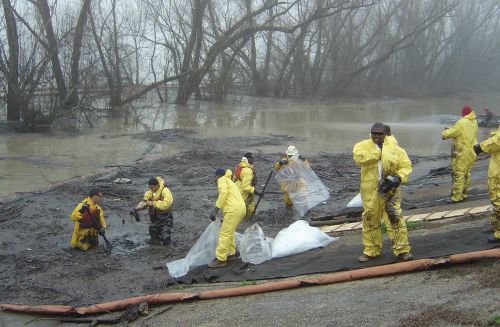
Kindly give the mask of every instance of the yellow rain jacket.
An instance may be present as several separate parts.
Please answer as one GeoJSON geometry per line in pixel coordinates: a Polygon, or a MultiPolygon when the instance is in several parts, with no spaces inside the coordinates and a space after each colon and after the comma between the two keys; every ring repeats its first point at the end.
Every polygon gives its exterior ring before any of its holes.
{"type": "Polygon", "coordinates": [[[235,183],[239,190],[243,199],[246,204],[246,215],[252,215],[255,209],[254,194],[255,189],[253,184],[254,176],[253,166],[247,162],[242,161],[238,164],[242,167],[240,174],[239,179],[235,178],[235,183]]]}
{"type": "Polygon", "coordinates": [[[70,244],[72,248],[78,248],[83,250],[87,250],[91,248],[97,247],[98,231],[95,227],[81,227],[79,222],[82,218],[83,214],[79,212],[85,202],[89,205],[91,214],[94,214],[98,209],[99,213],[99,218],[100,224],[103,229],[107,227],[104,217],[103,210],[98,204],[94,204],[89,197],[80,202],[73,210],[70,215],[70,219],[75,222],[71,240],[70,244]]]}
{"type": "Polygon", "coordinates": [[[232,180],[231,178],[232,174],[231,170],[228,169],[223,177],[222,175],[217,181],[218,191],[219,195],[215,205],[217,208],[221,209],[223,216],[223,220],[219,235],[218,245],[216,251],[216,258],[221,261],[226,261],[228,255],[234,255],[236,250],[235,241],[235,230],[241,222],[246,213],[245,203],[238,188],[232,180]]]}
{"type": "Polygon", "coordinates": [[[442,138],[445,139],[453,138],[453,145],[451,169],[452,171],[452,184],[451,199],[454,201],[461,201],[467,198],[467,193],[470,183],[470,174],[473,165],[476,158],[476,154],[473,150],[473,145],[477,143],[476,137],[477,135],[478,126],[475,113],[471,111],[471,113],[461,118],[451,127],[442,132],[442,138]]]}
{"type": "Polygon", "coordinates": [[[155,209],[162,211],[168,210],[172,206],[173,202],[173,197],[171,191],[166,187],[162,178],[158,176],[156,178],[159,183],[159,187],[157,191],[153,192],[150,190],[146,191],[144,195],[142,202],[141,200],[142,205],[146,205],[148,200],[153,200],[153,205],[155,209]]]}
{"type": "Polygon", "coordinates": [[[398,141],[397,140],[394,136],[395,135],[389,135],[385,137],[385,141],[384,142],[394,143],[394,144],[398,145],[398,141]]]}
{"type": "Polygon", "coordinates": [[[493,211],[490,216],[490,220],[494,231],[494,238],[500,238],[500,127],[494,132],[490,138],[480,143],[481,149],[491,155],[489,163],[488,174],[489,197],[493,205],[493,211]]]}
{"type": "Polygon", "coordinates": [[[387,227],[387,232],[392,244],[392,250],[395,255],[410,252],[406,224],[402,215],[400,193],[399,187],[391,191],[382,198],[378,193],[379,181],[390,175],[399,177],[402,183],[406,183],[412,170],[411,162],[405,151],[389,138],[385,139],[381,150],[370,138],[355,144],[353,151],[353,157],[355,161],[361,168],[360,190],[363,204],[363,236],[364,254],[371,257],[380,256],[382,246],[381,227],[381,218],[387,227]],[[388,214],[392,215],[390,220],[388,214]]]}

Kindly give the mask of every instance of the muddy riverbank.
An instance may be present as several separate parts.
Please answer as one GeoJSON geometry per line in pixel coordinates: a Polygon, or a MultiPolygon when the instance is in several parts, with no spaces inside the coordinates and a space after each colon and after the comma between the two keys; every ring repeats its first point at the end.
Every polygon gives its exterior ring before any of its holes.
{"type": "MultiPolygon", "coordinates": [[[[134,162],[114,168],[108,172],[83,178],[76,178],[40,191],[19,193],[14,197],[2,199],[0,207],[0,281],[0,297],[5,303],[83,305],[144,294],[165,291],[169,282],[164,263],[184,256],[209,222],[209,215],[218,193],[213,179],[214,167],[234,168],[244,152],[251,151],[256,155],[255,168],[261,186],[274,165],[273,161],[281,157],[287,145],[304,140],[286,135],[270,134],[258,137],[201,138],[192,130],[172,129],[134,135],[152,144],[175,144],[184,150],[172,155],[134,162]],[[148,218],[142,213],[142,221],[137,223],[127,212],[139,201],[147,187],[147,179],[157,175],[162,176],[174,195],[174,225],[172,246],[148,246],[148,218]],[[85,252],[70,249],[69,244],[73,222],[67,217],[77,202],[84,198],[91,187],[99,187],[104,193],[103,206],[108,225],[107,235],[114,247],[111,253],[107,253],[102,243],[98,250],[85,252]],[[121,177],[132,180],[131,184],[116,184],[115,180],[121,177]],[[268,149],[283,149],[274,152],[268,149]]],[[[302,153],[309,158],[315,171],[330,190],[331,198],[308,213],[308,217],[331,214],[340,211],[358,191],[360,169],[354,164],[351,154],[319,153],[302,153]]],[[[299,217],[284,207],[277,183],[273,178],[252,222],[246,221],[238,228],[241,232],[252,223],[258,222],[267,236],[274,237],[278,231],[294,222],[299,217]]],[[[431,163],[443,157],[413,158],[413,162],[431,163]]],[[[423,192],[428,196],[433,193],[419,189],[414,196],[416,200],[423,192]]],[[[477,183],[485,184],[483,176],[477,183]]],[[[439,192],[449,192],[439,188],[439,192]]]]}

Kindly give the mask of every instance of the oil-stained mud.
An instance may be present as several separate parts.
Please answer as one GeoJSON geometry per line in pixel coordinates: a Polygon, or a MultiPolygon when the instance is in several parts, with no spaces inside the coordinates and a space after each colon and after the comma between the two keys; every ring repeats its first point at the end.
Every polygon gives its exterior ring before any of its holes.
{"type": "MultiPolygon", "coordinates": [[[[144,294],[164,291],[169,281],[164,263],[184,256],[209,223],[209,216],[217,196],[214,174],[214,167],[234,168],[246,151],[255,153],[255,169],[259,180],[257,189],[261,189],[276,160],[281,158],[287,145],[298,140],[286,135],[266,135],[261,137],[202,139],[190,130],[174,129],[142,134],[135,136],[156,144],[176,143],[183,150],[172,156],[146,161],[139,161],[99,175],[71,180],[41,191],[17,194],[17,198],[3,199],[0,209],[0,298],[7,303],[41,304],[54,303],[72,305],[82,305],[144,294]],[[173,239],[171,246],[149,246],[148,241],[148,216],[142,211],[140,223],[128,214],[130,210],[141,199],[149,178],[157,175],[163,177],[174,196],[174,216],[173,239]],[[114,246],[109,254],[101,241],[99,249],[87,252],[70,249],[69,245],[73,224],[69,217],[70,212],[92,187],[100,188],[104,194],[103,207],[108,226],[107,236],[114,246]],[[120,184],[113,182],[119,178],[131,179],[131,183],[120,184]]],[[[310,159],[311,165],[331,193],[330,199],[307,214],[306,218],[331,214],[340,211],[359,190],[359,168],[354,164],[351,154],[322,153],[302,153],[310,159]]],[[[277,232],[300,217],[285,208],[276,182],[273,177],[252,221],[244,221],[239,228],[241,232],[252,223],[258,222],[267,236],[274,237],[277,232]]],[[[429,195],[434,185],[419,187],[413,196],[415,202],[423,193],[429,195]]],[[[420,161],[432,161],[437,158],[419,158],[420,161]]]]}

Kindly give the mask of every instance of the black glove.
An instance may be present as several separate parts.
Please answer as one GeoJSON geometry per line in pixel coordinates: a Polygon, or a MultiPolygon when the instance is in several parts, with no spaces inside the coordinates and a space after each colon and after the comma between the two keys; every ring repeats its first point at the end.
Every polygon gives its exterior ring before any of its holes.
{"type": "Polygon", "coordinates": [[[482,148],[481,148],[480,144],[475,144],[473,147],[474,151],[476,154],[477,155],[478,155],[483,152],[482,148]]]}
{"type": "Polygon", "coordinates": [[[263,194],[255,190],[254,191],[254,195],[260,196],[264,195],[263,194]]]}
{"type": "Polygon", "coordinates": [[[81,213],[83,213],[90,208],[88,204],[85,202],[82,206],[79,211],[81,213]]]}
{"type": "Polygon", "coordinates": [[[217,214],[219,209],[218,208],[214,208],[210,216],[211,221],[215,221],[216,220],[216,216],[217,214]]]}
{"type": "Polygon", "coordinates": [[[139,216],[138,211],[137,209],[134,209],[130,211],[129,214],[133,216],[134,216],[135,220],[137,221],[135,222],[140,222],[141,220],[139,216]]]}
{"type": "Polygon", "coordinates": [[[100,228],[98,232],[99,235],[104,236],[105,234],[105,229],[104,228],[100,228]]]}
{"type": "Polygon", "coordinates": [[[280,165],[286,165],[288,162],[288,160],[286,159],[282,159],[279,161],[280,165]]]}
{"type": "Polygon", "coordinates": [[[392,189],[398,187],[401,183],[401,179],[397,176],[387,176],[379,185],[378,191],[381,195],[385,195],[387,193],[392,189]]]}
{"type": "Polygon", "coordinates": [[[397,187],[401,184],[401,180],[399,176],[387,176],[386,179],[388,179],[390,181],[390,185],[393,187],[397,187]]]}

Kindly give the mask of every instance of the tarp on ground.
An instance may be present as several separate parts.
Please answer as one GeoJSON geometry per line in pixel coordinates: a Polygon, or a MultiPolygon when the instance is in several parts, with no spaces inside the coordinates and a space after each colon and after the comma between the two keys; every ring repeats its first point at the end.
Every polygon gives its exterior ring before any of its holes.
{"type": "MultiPolygon", "coordinates": [[[[292,256],[270,260],[257,265],[253,265],[239,261],[230,264],[224,267],[216,269],[210,269],[205,266],[199,267],[176,281],[187,284],[196,283],[242,281],[292,277],[300,275],[348,270],[397,262],[392,253],[389,241],[385,239],[381,256],[366,263],[358,263],[357,258],[362,252],[361,236],[359,235],[360,243],[352,245],[343,244],[342,237],[325,248],[313,250],[292,256]]],[[[486,242],[487,237],[491,235],[490,227],[487,222],[478,222],[478,226],[454,230],[435,228],[435,232],[424,235],[414,236],[410,235],[410,242],[412,246],[412,252],[416,259],[437,257],[460,253],[490,249],[496,247],[486,242]]]]}

